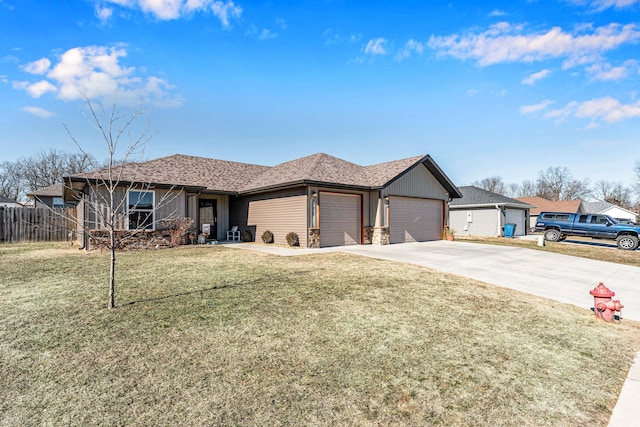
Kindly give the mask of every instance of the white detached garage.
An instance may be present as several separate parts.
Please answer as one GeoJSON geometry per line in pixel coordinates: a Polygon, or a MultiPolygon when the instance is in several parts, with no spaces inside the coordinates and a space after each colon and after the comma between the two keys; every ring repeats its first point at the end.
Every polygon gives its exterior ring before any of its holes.
{"type": "Polygon", "coordinates": [[[463,197],[449,202],[449,224],[457,236],[484,236],[489,237],[502,236],[505,224],[515,224],[515,236],[526,235],[529,228],[528,222],[530,209],[535,206],[495,193],[472,186],[458,187],[463,197]]]}

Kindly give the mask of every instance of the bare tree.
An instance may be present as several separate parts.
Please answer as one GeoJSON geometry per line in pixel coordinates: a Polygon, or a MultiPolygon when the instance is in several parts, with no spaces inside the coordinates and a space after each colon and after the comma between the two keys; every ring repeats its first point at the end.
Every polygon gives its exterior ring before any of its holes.
{"type": "Polygon", "coordinates": [[[620,182],[613,182],[602,180],[595,183],[594,188],[594,197],[601,200],[629,209],[632,207],[632,192],[630,188],[626,187],[620,182]]]}
{"type": "Polygon", "coordinates": [[[25,193],[62,183],[63,177],[67,175],[83,172],[95,167],[95,159],[92,155],[85,153],[70,153],[54,149],[40,151],[31,156],[21,158],[16,161],[16,167],[22,188],[21,191],[25,193]]]}
{"type": "Polygon", "coordinates": [[[555,167],[550,167],[543,171],[539,171],[536,183],[536,195],[546,199],[555,201],[562,200],[572,200],[587,197],[590,193],[589,183],[586,179],[581,181],[574,179],[571,174],[568,168],[559,166],[555,167]]]}
{"type": "MultiPolygon", "coordinates": [[[[149,184],[137,183],[137,161],[142,159],[146,145],[155,134],[149,131],[149,123],[140,128],[134,125],[142,114],[141,106],[131,113],[120,113],[117,109],[117,103],[115,99],[110,111],[106,112],[85,95],[84,99],[87,110],[85,117],[92,127],[96,129],[107,151],[106,166],[99,170],[75,176],[84,178],[91,193],[83,196],[79,201],[84,204],[93,217],[90,226],[85,223],[77,224],[89,235],[97,232],[91,227],[97,225],[106,232],[106,237],[100,244],[110,251],[109,301],[108,308],[115,308],[115,286],[116,252],[126,240],[145,230],[153,223],[153,214],[142,212],[133,217],[124,218],[128,208],[134,210],[140,205],[147,203],[145,196],[149,189],[149,184]],[[128,192],[135,190],[136,197],[131,200],[121,195],[128,192]],[[129,223],[126,229],[121,225],[129,223]]],[[[86,159],[92,159],[66,125],[64,125],[69,135],[82,154],[78,159],[80,165],[86,159]]],[[[167,191],[161,200],[155,202],[154,210],[173,200],[178,195],[173,191],[167,191]]]]}
{"type": "Polygon", "coordinates": [[[519,197],[533,197],[537,195],[536,187],[536,183],[534,181],[530,180],[523,180],[521,184],[520,185],[520,190],[518,198],[519,197]]]}
{"type": "Polygon", "coordinates": [[[636,194],[636,199],[637,197],[638,204],[640,204],[640,160],[636,159],[635,162],[633,170],[634,170],[634,179],[633,188],[636,194]]]}
{"type": "Polygon", "coordinates": [[[491,192],[503,195],[506,193],[506,189],[505,184],[500,176],[492,176],[483,179],[479,181],[474,181],[471,185],[491,192]]]}
{"type": "Polygon", "coordinates": [[[0,163],[0,195],[15,200],[19,200],[24,194],[23,188],[20,175],[20,170],[17,163],[5,161],[5,162],[0,163]]]}

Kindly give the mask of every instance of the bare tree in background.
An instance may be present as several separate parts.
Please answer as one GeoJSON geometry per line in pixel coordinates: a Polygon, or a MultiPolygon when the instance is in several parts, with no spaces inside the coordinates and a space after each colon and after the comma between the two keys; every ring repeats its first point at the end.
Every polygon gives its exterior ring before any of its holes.
{"type": "Polygon", "coordinates": [[[21,173],[21,177],[25,184],[27,191],[34,191],[54,185],[62,183],[63,177],[67,175],[83,172],[89,170],[96,162],[94,157],[87,153],[69,153],[50,148],[49,150],[37,152],[36,154],[28,157],[24,157],[18,160],[21,173]]]}
{"type": "Polygon", "coordinates": [[[0,195],[18,201],[24,193],[23,190],[20,175],[20,170],[17,163],[5,161],[5,162],[0,163],[0,195]]]}
{"type": "Polygon", "coordinates": [[[590,193],[589,183],[587,179],[580,181],[573,178],[568,168],[557,166],[555,167],[550,167],[545,170],[538,173],[538,178],[536,182],[536,195],[552,201],[582,199],[588,197],[590,193]]]}
{"type": "Polygon", "coordinates": [[[471,185],[491,192],[503,195],[506,193],[506,188],[505,184],[500,176],[490,176],[492,177],[485,178],[479,181],[474,181],[471,185]]]}
{"type": "Polygon", "coordinates": [[[633,168],[634,174],[634,179],[633,188],[635,192],[638,204],[640,204],[640,160],[635,160],[634,169],[633,168]]]}
{"type": "Polygon", "coordinates": [[[613,182],[602,180],[595,183],[593,196],[597,199],[605,201],[622,207],[626,209],[631,209],[633,205],[632,200],[632,192],[630,188],[626,187],[620,182],[613,182]]]}
{"type": "MultiPolygon", "coordinates": [[[[105,113],[104,109],[84,95],[87,111],[85,116],[92,127],[96,129],[107,151],[106,165],[101,170],[75,176],[86,176],[86,182],[91,190],[89,197],[84,197],[82,201],[95,218],[92,222],[99,225],[108,235],[100,245],[110,251],[109,297],[108,308],[115,308],[115,287],[116,253],[126,239],[129,239],[147,228],[153,221],[153,214],[143,215],[137,219],[132,228],[130,219],[125,217],[127,210],[132,202],[118,192],[134,190],[141,194],[150,189],[148,185],[136,184],[137,166],[136,161],[142,160],[146,144],[155,134],[149,132],[149,123],[140,128],[134,125],[142,114],[140,105],[132,113],[120,113],[117,109],[117,103],[115,99],[110,111],[105,113]],[[122,224],[129,222],[130,227],[123,231],[122,224]]],[[[168,203],[178,195],[172,191],[167,191],[161,200],[155,202],[154,210],[168,203]]],[[[81,144],[73,135],[69,128],[65,125],[68,134],[84,156],[90,157],[81,144]]],[[[86,233],[96,233],[88,224],[83,223],[79,224],[86,233]]],[[[138,203],[144,203],[140,200],[134,200],[133,210],[138,203]]]]}

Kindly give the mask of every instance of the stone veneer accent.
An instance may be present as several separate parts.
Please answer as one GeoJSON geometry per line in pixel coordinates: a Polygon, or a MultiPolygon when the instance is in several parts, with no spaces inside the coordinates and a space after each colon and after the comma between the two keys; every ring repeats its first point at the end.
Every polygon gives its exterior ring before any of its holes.
{"type": "Polygon", "coordinates": [[[372,244],[377,245],[388,245],[390,241],[389,231],[389,227],[374,227],[373,230],[372,244]]]}
{"type": "Polygon", "coordinates": [[[320,229],[318,228],[309,228],[309,248],[320,248],[320,229]]]}
{"type": "Polygon", "coordinates": [[[373,240],[374,227],[370,226],[365,226],[363,231],[363,243],[361,244],[365,245],[372,244],[373,240]]]}

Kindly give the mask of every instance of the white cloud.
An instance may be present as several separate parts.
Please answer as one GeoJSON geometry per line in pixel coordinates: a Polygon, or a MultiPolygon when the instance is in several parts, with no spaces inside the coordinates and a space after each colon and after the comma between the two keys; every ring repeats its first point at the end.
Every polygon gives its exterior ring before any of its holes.
{"type": "Polygon", "coordinates": [[[359,41],[362,39],[363,35],[359,33],[355,34],[347,35],[346,36],[341,34],[337,31],[331,28],[327,28],[322,35],[325,37],[325,45],[331,45],[345,43],[354,43],[359,41]]]}
{"type": "Polygon", "coordinates": [[[543,101],[537,104],[533,104],[529,105],[521,106],[519,110],[521,114],[531,114],[539,112],[545,109],[554,103],[554,101],[550,100],[543,100],[543,101]]]}
{"type": "Polygon", "coordinates": [[[594,64],[586,69],[588,73],[592,75],[592,80],[607,81],[614,81],[626,78],[632,68],[638,69],[637,61],[633,60],[627,60],[623,65],[615,67],[608,63],[602,63],[594,64]]]}
{"type": "Polygon", "coordinates": [[[113,13],[113,9],[109,7],[105,7],[101,5],[96,4],[95,8],[95,12],[96,16],[101,22],[105,23],[112,17],[113,13]]]}
{"type": "Polygon", "coordinates": [[[621,9],[627,7],[640,3],[640,0],[571,0],[572,3],[579,5],[585,5],[595,11],[599,12],[607,9],[613,7],[617,9],[621,9]]]}
{"type": "Polygon", "coordinates": [[[415,40],[411,39],[405,45],[398,53],[395,59],[401,61],[409,58],[412,54],[413,51],[421,55],[425,48],[424,44],[415,40]]]}
{"type": "Polygon", "coordinates": [[[271,39],[277,38],[277,34],[273,32],[268,29],[263,29],[260,34],[259,33],[258,39],[262,41],[266,40],[271,39]]]}
{"type": "Polygon", "coordinates": [[[559,121],[563,121],[570,117],[585,119],[591,119],[590,127],[594,127],[601,122],[614,123],[633,118],[640,118],[640,101],[628,104],[623,104],[618,100],[611,97],[604,97],[582,102],[573,101],[569,103],[564,107],[560,109],[551,111],[545,115],[545,118],[554,119],[559,121]]]}
{"type": "Polygon", "coordinates": [[[40,60],[34,61],[23,66],[21,68],[25,71],[31,74],[44,74],[49,68],[52,62],[47,58],[41,58],[40,60]]]}
{"type": "Polygon", "coordinates": [[[56,114],[52,112],[38,107],[30,106],[26,106],[21,109],[24,111],[35,116],[43,118],[49,118],[55,115],[56,114]]]}
{"type": "Polygon", "coordinates": [[[277,18],[279,19],[276,19],[276,24],[283,30],[287,29],[287,25],[285,20],[281,18],[277,18]]]}
{"type": "Polygon", "coordinates": [[[386,46],[387,42],[384,38],[378,38],[369,40],[365,48],[365,54],[376,55],[387,55],[387,50],[386,46]]]}
{"type": "Polygon", "coordinates": [[[151,15],[157,19],[162,20],[175,20],[189,15],[193,13],[209,11],[221,21],[222,25],[227,29],[230,25],[230,19],[240,17],[242,13],[242,8],[230,0],[223,1],[219,0],[100,0],[96,5],[96,11],[97,15],[103,22],[111,17],[113,12],[112,8],[105,6],[104,3],[132,9],[136,9],[151,15]]]}
{"type": "Polygon", "coordinates": [[[538,72],[530,74],[530,75],[522,80],[522,83],[528,85],[532,85],[537,81],[547,77],[550,75],[551,71],[547,69],[545,69],[538,72]]]}
{"type": "Polygon", "coordinates": [[[57,90],[56,86],[45,80],[41,80],[33,84],[29,84],[25,89],[33,98],[38,98],[47,93],[51,92],[55,93],[57,90]]]}
{"type": "MultiPolygon", "coordinates": [[[[23,90],[33,97],[37,98],[47,93],[54,93],[59,100],[70,101],[80,99],[84,96],[111,101],[113,97],[117,92],[119,102],[129,105],[134,105],[141,101],[158,106],[177,106],[181,104],[182,100],[172,94],[173,87],[164,79],[154,76],[144,77],[136,74],[136,68],[123,66],[120,62],[127,54],[124,47],[87,46],[69,49],[59,57],[58,61],[46,75],[47,79],[34,82],[13,82],[13,88],[23,90]]],[[[45,63],[42,59],[33,63],[45,63]]]]}
{"type": "Polygon", "coordinates": [[[557,26],[545,32],[525,32],[525,26],[502,22],[491,26],[485,31],[478,33],[471,32],[460,35],[456,34],[448,36],[431,36],[427,44],[441,56],[450,56],[461,60],[474,59],[481,67],[500,63],[517,62],[529,63],[554,58],[564,58],[563,69],[578,65],[597,62],[603,53],[617,48],[625,43],[634,43],[640,40],[640,31],[636,24],[621,25],[616,23],[595,28],[589,34],[578,31],[569,34],[557,26]]]}
{"type": "Polygon", "coordinates": [[[505,16],[506,14],[505,12],[498,9],[496,9],[492,11],[487,15],[490,17],[498,17],[505,16]]]}

